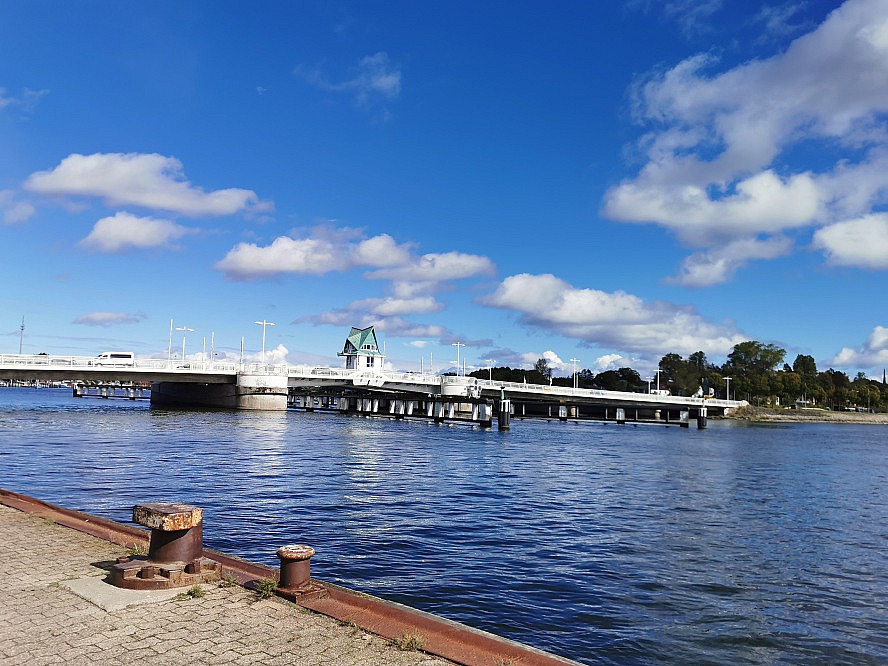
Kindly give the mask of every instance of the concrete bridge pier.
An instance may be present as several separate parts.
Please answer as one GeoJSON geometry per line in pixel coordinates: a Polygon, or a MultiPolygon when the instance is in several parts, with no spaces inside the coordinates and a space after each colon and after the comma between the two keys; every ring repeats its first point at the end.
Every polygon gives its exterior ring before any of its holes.
{"type": "Polygon", "coordinates": [[[288,379],[286,375],[264,375],[238,374],[236,384],[213,384],[190,382],[152,382],[151,405],[181,407],[192,406],[250,410],[283,411],[287,410],[288,379]]]}

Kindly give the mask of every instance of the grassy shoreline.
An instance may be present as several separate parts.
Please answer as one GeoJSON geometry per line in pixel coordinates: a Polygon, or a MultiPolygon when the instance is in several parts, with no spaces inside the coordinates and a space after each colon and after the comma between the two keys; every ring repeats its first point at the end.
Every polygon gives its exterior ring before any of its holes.
{"type": "Polygon", "coordinates": [[[726,418],[759,422],[814,423],[839,423],[888,425],[888,413],[876,413],[846,412],[812,409],[796,410],[767,408],[747,406],[736,410],[726,418]]]}

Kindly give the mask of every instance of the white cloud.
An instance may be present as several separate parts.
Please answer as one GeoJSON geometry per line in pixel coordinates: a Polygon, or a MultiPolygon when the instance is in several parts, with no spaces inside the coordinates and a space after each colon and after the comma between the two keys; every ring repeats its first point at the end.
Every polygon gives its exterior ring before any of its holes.
{"type": "Polygon", "coordinates": [[[94,226],[89,235],[77,244],[84,249],[101,252],[114,253],[132,249],[144,249],[166,247],[171,247],[174,241],[186,235],[195,232],[168,220],[163,220],[146,217],[138,217],[125,212],[119,212],[113,216],[100,219],[94,226]]]}
{"type": "Polygon", "coordinates": [[[98,326],[107,327],[118,324],[128,324],[137,323],[146,319],[146,315],[142,313],[133,314],[114,312],[94,312],[78,316],[72,323],[93,326],[98,326]]]}
{"type": "Polygon", "coordinates": [[[284,274],[304,274],[321,275],[336,271],[344,271],[360,267],[372,267],[389,266],[410,261],[409,244],[398,245],[390,236],[384,234],[356,242],[354,230],[318,228],[308,238],[278,237],[270,245],[262,246],[251,243],[240,243],[215,265],[215,269],[223,271],[230,280],[248,280],[272,277],[284,274]]]}
{"type": "Polygon", "coordinates": [[[590,345],[651,354],[678,353],[685,355],[702,349],[711,354],[726,353],[736,344],[747,338],[728,325],[719,326],[707,322],[689,307],[681,307],[663,302],[648,302],[625,292],[606,293],[598,290],[577,288],[550,274],[540,275],[521,274],[507,277],[493,293],[481,301],[485,304],[517,312],[523,323],[583,341],[590,345]]]}
{"type": "Polygon", "coordinates": [[[456,252],[450,252],[417,256],[412,253],[413,243],[398,244],[390,235],[382,234],[366,239],[358,239],[356,229],[318,227],[306,238],[280,236],[267,246],[250,243],[240,243],[215,265],[215,269],[223,271],[230,280],[247,280],[274,277],[285,274],[310,274],[317,275],[366,267],[378,269],[365,274],[368,279],[393,280],[394,298],[406,301],[412,300],[416,304],[432,302],[418,297],[427,295],[441,283],[489,274],[495,270],[494,264],[486,257],[456,252]]]}
{"type": "Polygon", "coordinates": [[[274,240],[271,245],[263,247],[249,243],[240,243],[215,265],[215,269],[223,271],[230,280],[248,280],[266,277],[272,277],[285,273],[309,274],[320,275],[333,271],[341,271],[349,267],[348,257],[340,253],[335,245],[322,239],[298,239],[282,236],[274,240]]]}
{"type": "Polygon", "coordinates": [[[30,203],[17,200],[16,193],[11,190],[0,190],[0,212],[2,212],[2,219],[4,224],[11,225],[23,222],[29,219],[35,211],[34,207],[30,203]]]}
{"type": "Polygon", "coordinates": [[[350,78],[338,82],[330,81],[319,69],[301,65],[295,67],[293,73],[315,87],[330,92],[349,94],[358,107],[366,109],[382,108],[385,116],[389,115],[384,104],[398,98],[401,90],[401,71],[392,65],[386,52],[378,52],[359,60],[350,78]]]}
{"type": "Polygon", "coordinates": [[[683,240],[693,245],[706,244],[718,239],[740,235],[779,232],[786,229],[809,225],[817,217],[822,205],[823,194],[810,174],[800,174],[784,180],[769,169],[735,183],[733,191],[714,198],[707,183],[676,185],[671,184],[627,183],[609,192],[606,201],[606,213],[620,220],[630,222],[643,222],[653,220],[677,233],[683,240]]]}
{"type": "Polygon", "coordinates": [[[34,90],[26,87],[19,96],[9,96],[4,88],[0,88],[0,110],[8,108],[19,108],[26,112],[31,112],[41,98],[50,93],[45,89],[39,90],[34,90]]]}
{"type": "Polygon", "coordinates": [[[888,327],[876,326],[862,346],[856,349],[845,347],[829,362],[832,366],[857,370],[862,368],[874,370],[888,366],[888,327]]]}
{"type": "MultiPolygon", "coordinates": [[[[888,179],[885,168],[888,137],[884,123],[888,107],[888,5],[882,0],[848,0],[814,30],[796,39],[783,53],[742,64],[721,73],[709,74],[717,63],[711,55],[696,55],[640,84],[635,91],[635,115],[650,128],[639,144],[647,160],[637,176],[611,188],[605,196],[604,212],[615,220],[661,224],[690,245],[709,248],[725,246],[734,239],[831,224],[843,218],[866,215],[888,198],[888,179]],[[837,156],[836,164],[818,173],[808,168],[793,168],[797,146],[809,151],[822,148],[837,156]]],[[[689,259],[690,265],[701,265],[700,256],[689,259]]]]}
{"type": "Polygon", "coordinates": [[[374,315],[385,316],[438,312],[444,308],[443,304],[439,302],[432,296],[422,296],[413,298],[404,299],[393,297],[365,299],[351,303],[347,309],[354,311],[363,311],[374,315]]]}
{"type": "Polygon", "coordinates": [[[179,160],[157,154],[109,153],[88,155],[72,154],[65,158],[53,170],[37,172],[27,178],[24,189],[43,195],[57,197],[98,197],[110,206],[137,206],[148,209],[165,211],[190,216],[221,216],[249,210],[258,211],[269,210],[270,204],[259,200],[257,195],[251,190],[232,188],[207,192],[185,180],[183,165],[179,160]]]}
{"type": "Polygon", "coordinates": [[[356,264],[375,267],[381,267],[403,265],[410,261],[410,250],[413,244],[398,244],[389,234],[382,234],[359,242],[353,251],[353,257],[356,264]]]}
{"type": "Polygon", "coordinates": [[[616,370],[622,367],[628,367],[623,356],[619,354],[607,354],[597,358],[592,366],[596,372],[602,372],[608,370],[616,370]]]}
{"type": "Polygon", "coordinates": [[[705,252],[693,254],[684,260],[679,274],[666,281],[689,287],[704,287],[725,282],[731,278],[737,270],[751,260],[762,259],[772,259],[787,254],[792,246],[791,240],[782,236],[763,240],[752,238],[739,239],[705,252]]]}
{"type": "Polygon", "coordinates": [[[265,349],[264,359],[265,363],[274,365],[287,364],[289,351],[283,344],[278,344],[277,346],[271,349],[265,349]]]}
{"type": "Polygon", "coordinates": [[[883,270],[888,268],[888,213],[878,213],[836,223],[820,229],[815,233],[813,243],[815,247],[824,251],[830,264],[883,270]]]}
{"type": "Polygon", "coordinates": [[[535,352],[526,352],[521,354],[522,366],[528,368],[532,368],[539,359],[544,359],[552,370],[557,371],[563,371],[568,368],[572,371],[573,367],[572,363],[565,363],[553,350],[547,350],[541,353],[535,352]]]}
{"type": "Polygon", "coordinates": [[[476,276],[492,274],[495,270],[493,262],[487,257],[457,252],[426,254],[400,266],[380,269],[369,273],[368,277],[374,279],[387,279],[406,284],[413,283],[435,283],[463,279],[476,276]]]}

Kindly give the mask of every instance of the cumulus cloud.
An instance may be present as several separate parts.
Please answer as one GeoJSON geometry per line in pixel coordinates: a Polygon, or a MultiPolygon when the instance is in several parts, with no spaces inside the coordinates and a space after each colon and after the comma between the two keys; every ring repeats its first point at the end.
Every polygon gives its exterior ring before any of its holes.
{"type": "Polygon", "coordinates": [[[428,283],[435,283],[491,274],[495,271],[495,266],[489,258],[482,256],[463,253],[454,251],[445,253],[432,253],[413,258],[401,265],[378,270],[368,273],[368,277],[375,279],[386,279],[395,281],[404,285],[428,283]]]}
{"type": "Polygon", "coordinates": [[[30,203],[18,200],[15,192],[11,190],[0,190],[0,212],[4,224],[9,225],[17,224],[28,220],[33,214],[35,209],[30,203]]]}
{"type": "Polygon", "coordinates": [[[261,211],[270,209],[270,203],[260,201],[255,192],[245,189],[231,188],[207,192],[185,180],[183,164],[177,159],[157,154],[117,153],[96,154],[89,155],[73,154],[65,158],[54,169],[33,173],[24,183],[24,189],[38,194],[55,197],[98,197],[109,206],[136,206],[153,210],[161,210],[188,216],[223,216],[245,211],[261,211]]]}
{"type": "Polygon", "coordinates": [[[389,306],[396,307],[396,300],[412,301],[414,305],[431,302],[421,298],[442,283],[490,274],[496,269],[488,257],[457,252],[434,253],[417,256],[412,251],[413,243],[397,243],[390,235],[382,234],[366,239],[359,239],[355,230],[318,227],[305,237],[280,236],[267,246],[251,243],[240,243],[215,265],[228,279],[237,281],[276,277],[287,274],[305,274],[318,275],[361,268],[377,269],[368,272],[365,277],[369,279],[393,281],[394,298],[388,301],[389,306]]]}
{"type": "Polygon", "coordinates": [[[845,347],[830,361],[830,365],[842,368],[849,368],[853,370],[864,368],[875,370],[880,367],[888,366],[888,327],[876,326],[863,345],[856,349],[845,347]]]}
{"type": "Polygon", "coordinates": [[[494,291],[481,301],[487,305],[513,311],[518,314],[522,323],[583,341],[587,344],[619,350],[651,354],[671,352],[686,354],[702,349],[710,353],[726,353],[736,344],[747,338],[728,325],[716,325],[706,321],[690,307],[682,307],[663,302],[647,302],[633,295],[621,291],[610,293],[592,289],[577,288],[550,274],[539,275],[521,274],[508,277],[494,291]]]}
{"type": "Polygon", "coordinates": [[[888,213],[877,213],[850,220],[841,221],[818,230],[814,236],[813,246],[824,251],[830,264],[844,266],[852,266],[881,270],[888,269],[888,213]]]}
{"type": "Polygon", "coordinates": [[[228,279],[236,281],[275,277],[285,274],[302,274],[321,275],[331,272],[348,270],[359,267],[373,268],[406,263],[411,260],[410,244],[399,245],[387,233],[357,242],[354,230],[318,228],[309,237],[299,238],[280,236],[267,246],[250,243],[240,243],[231,250],[214,266],[218,270],[223,271],[228,279]]]}
{"type": "Polygon", "coordinates": [[[174,241],[194,231],[167,220],[135,216],[125,212],[119,212],[113,216],[100,219],[94,226],[89,235],[78,243],[80,247],[93,251],[111,253],[121,252],[126,250],[171,247],[174,241]]]}
{"type": "Polygon", "coordinates": [[[431,295],[406,299],[391,297],[365,299],[356,301],[349,305],[348,309],[355,311],[361,311],[380,316],[406,315],[406,314],[440,312],[444,306],[431,295]]]}
{"type": "Polygon", "coordinates": [[[572,363],[566,363],[560,358],[558,354],[551,350],[547,350],[541,353],[535,352],[525,352],[520,355],[522,362],[522,367],[530,368],[541,358],[545,360],[553,371],[561,372],[569,368],[571,372],[573,367],[572,363]]]}
{"type": "MultiPolygon", "coordinates": [[[[796,39],[786,51],[769,58],[748,62],[720,73],[712,73],[718,63],[712,55],[696,55],[642,82],[634,91],[634,113],[649,128],[638,144],[646,160],[637,176],[610,188],[604,200],[604,214],[619,221],[657,224],[667,228],[687,244],[712,249],[714,256],[731,252],[724,247],[737,239],[760,235],[779,235],[789,230],[828,225],[845,217],[866,215],[886,200],[885,155],[888,143],[884,122],[888,107],[888,7],[883,0],[848,0],[814,30],[796,39]],[[809,168],[793,168],[796,147],[823,148],[838,157],[832,167],[816,173],[809,168]]],[[[725,278],[727,271],[710,272],[716,282],[725,278]]],[[[730,271],[736,270],[745,263],[736,256],[730,271]]],[[[695,279],[695,286],[705,286],[703,271],[695,279]]]]}
{"type": "Polygon", "coordinates": [[[119,324],[131,324],[143,321],[147,316],[143,313],[132,314],[115,312],[94,312],[78,316],[72,323],[84,325],[108,327],[119,324]]]}
{"type": "Polygon", "coordinates": [[[739,239],[705,252],[695,253],[684,260],[678,275],[668,278],[667,282],[678,284],[689,287],[703,287],[725,282],[732,278],[736,271],[750,260],[761,259],[772,259],[787,254],[792,246],[791,240],[782,236],[762,240],[755,238],[739,239]]]}
{"type": "Polygon", "coordinates": [[[611,370],[616,370],[622,367],[631,367],[631,364],[627,363],[625,357],[619,354],[606,354],[595,359],[592,367],[595,371],[600,372],[611,370]]]}
{"type": "Polygon", "coordinates": [[[401,70],[391,64],[388,54],[384,52],[378,52],[359,60],[352,73],[351,77],[340,81],[331,81],[317,68],[301,65],[294,68],[293,74],[311,85],[325,91],[350,95],[358,107],[366,109],[382,109],[384,116],[388,116],[386,103],[398,99],[401,89],[401,70]]]}

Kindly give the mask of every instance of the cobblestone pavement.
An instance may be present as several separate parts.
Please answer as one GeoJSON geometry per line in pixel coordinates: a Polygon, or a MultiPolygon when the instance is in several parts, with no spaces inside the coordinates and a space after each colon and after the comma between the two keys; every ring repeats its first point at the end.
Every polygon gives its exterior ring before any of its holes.
{"type": "Polygon", "coordinates": [[[202,586],[205,597],[173,599],[108,612],[68,590],[65,582],[90,576],[102,579],[107,572],[99,565],[123,554],[120,547],[0,505],[0,666],[82,665],[97,666],[113,665],[286,665],[447,666],[450,662],[416,651],[402,651],[386,640],[306,610],[277,598],[258,600],[256,594],[241,587],[202,586]]]}

